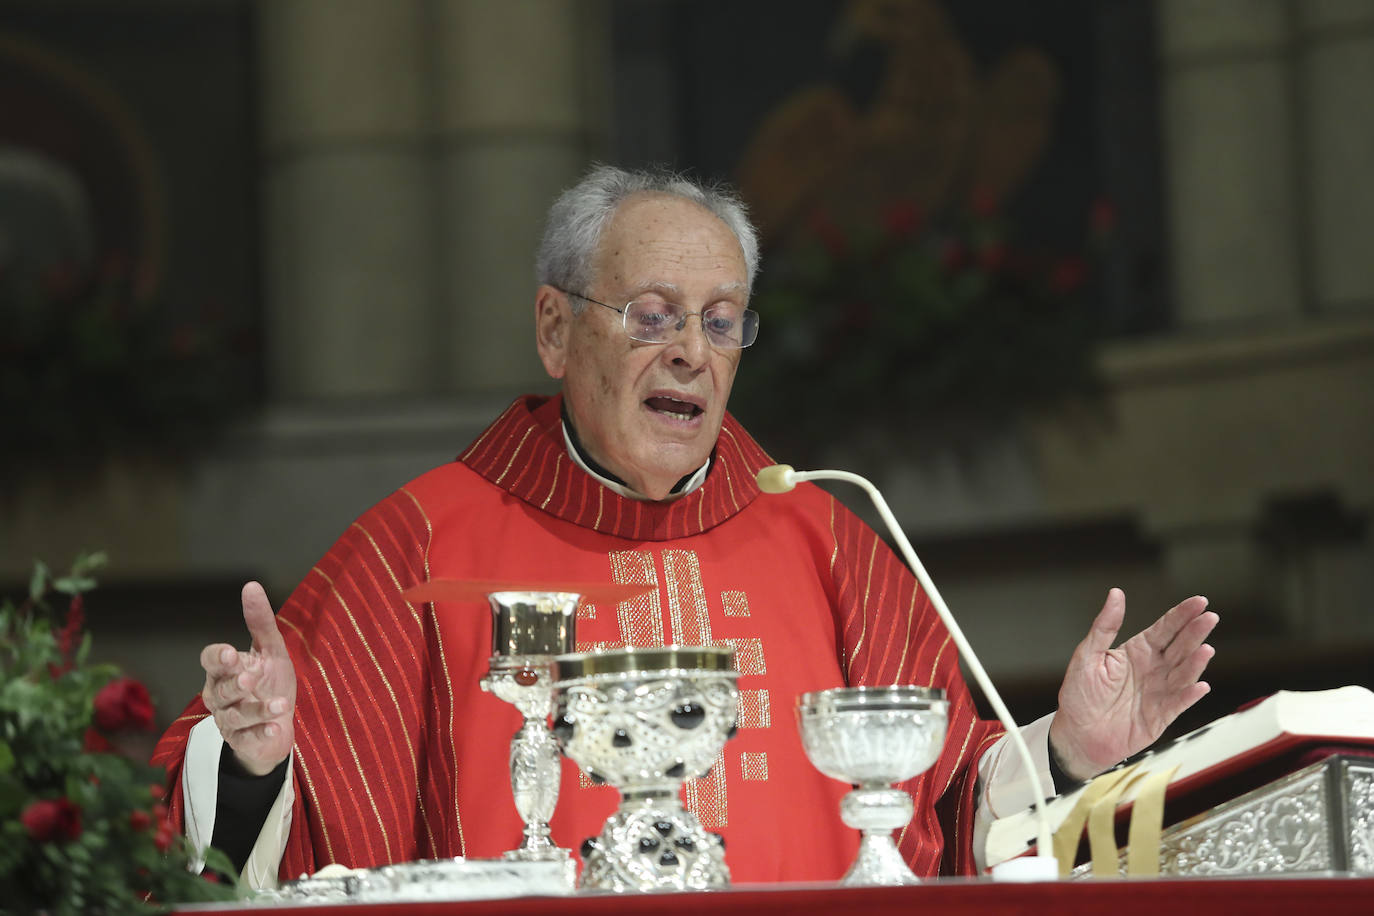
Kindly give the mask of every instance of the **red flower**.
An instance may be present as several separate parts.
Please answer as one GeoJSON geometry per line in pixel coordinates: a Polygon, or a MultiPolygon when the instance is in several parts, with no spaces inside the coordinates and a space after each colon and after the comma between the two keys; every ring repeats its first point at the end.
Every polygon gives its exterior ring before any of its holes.
{"type": "Polygon", "coordinates": [[[991,273],[996,273],[1006,264],[1008,252],[1006,246],[1000,243],[995,243],[986,246],[979,251],[978,260],[981,267],[991,273]]]}
{"type": "Polygon", "coordinates": [[[920,228],[922,221],[922,214],[919,207],[913,201],[896,201],[884,208],[882,215],[883,224],[887,232],[892,236],[899,238],[904,238],[915,234],[920,228]]]}
{"type": "Polygon", "coordinates": [[[78,594],[71,598],[65,623],[58,635],[58,648],[67,666],[70,667],[73,653],[77,647],[84,621],[84,600],[82,595],[78,594]]]}
{"type": "Polygon", "coordinates": [[[1083,259],[1078,257],[1067,257],[1062,259],[1054,266],[1048,281],[1051,289],[1057,294],[1066,294],[1072,292],[1081,286],[1086,279],[1087,271],[1087,266],[1083,259]]]}
{"type": "Polygon", "coordinates": [[[85,732],[83,738],[83,750],[87,753],[108,753],[112,751],[113,747],[104,735],[94,729],[88,728],[85,732]]]}
{"type": "Polygon", "coordinates": [[[95,724],[105,732],[116,732],[124,730],[134,730],[145,731],[151,728],[153,717],[153,707],[146,687],[132,678],[124,677],[113,680],[103,687],[94,698],[95,724]]]}
{"type": "Polygon", "coordinates": [[[967,250],[961,241],[951,239],[945,241],[940,248],[938,256],[941,268],[947,273],[953,273],[963,269],[967,262],[967,250]]]}
{"type": "Polygon", "coordinates": [[[149,791],[152,797],[156,799],[163,799],[166,794],[166,786],[156,783],[154,784],[150,784],[149,791]]]}
{"type": "Polygon", "coordinates": [[[157,849],[162,852],[166,852],[172,844],[173,833],[170,827],[164,825],[158,829],[154,839],[154,844],[157,849]]]}
{"type": "Polygon", "coordinates": [[[47,799],[34,801],[25,808],[21,815],[20,820],[31,838],[40,843],[55,841],[68,841],[78,839],[82,833],[81,814],[80,809],[67,798],[57,799],[47,799]]]}
{"type": "Polygon", "coordinates": [[[1117,217],[1115,205],[1106,198],[1098,198],[1093,203],[1090,210],[1089,222],[1092,233],[1097,236],[1103,236],[1111,232],[1115,226],[1117,217]]]}
{"type": "Polygon", "coordinates": [[[972,190],[969,199],[969,207],[976,216],[987,218],[996,214],[999,208],[999,200],[990,188],[980,187],[972,190]]]}
{"type": "Polygon", "coordinates": [[[149,812],[140,809],[136,809],[130,813],[129,820],[130,827],[136,832],[141,832],[147,829],[152,823],[152,818],[149,812]]]}
{"type": "Polygon", "coordinates": [[[809,220],[810,229],[817,237],[821,244],[832,258],[841,258],[846,254],[848,247],[848,241],[843,232],[826,211],[822,210],[815,210],[809,220]]]}

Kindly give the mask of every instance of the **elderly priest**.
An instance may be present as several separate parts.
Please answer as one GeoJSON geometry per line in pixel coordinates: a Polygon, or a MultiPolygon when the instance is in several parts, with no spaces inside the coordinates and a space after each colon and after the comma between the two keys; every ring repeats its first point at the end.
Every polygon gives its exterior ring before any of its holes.
{"type": "MultiPolygon", "coordinates": [[[[761,498],[754,474],[774,462],[725,409],[743,351],[756,341],[760,317],[747,306],[758,265],[757,237],[736,197],[671,175],[599,167],[554,202],[538,255],[534,316],[538,354],[561,394],[518,399],[454,461],[411,481],[357,519],[275,613],[261,587],[249,582],[241,598],[252,649],[213,644],[202,651],[205,688],[159,743],[154,760],[168,767],[174,816],[195,842],[224,848],[258,887],[337,863],[356,868],[450,856],[495,857],[520,842],[522,823],[511,801],[507,755],[520,714],[478,687],[491,653],[485,614],[452,601],[411,606],[401,591],[434,578],[640,583],[654,587],[637,599],[581,608],[577,622],[579,648],[725,643],[737,648],[741,728],[710,775],[689,787],[689,803],[706,828],[723,834],[734,881],[835,880],[854,857],[858,836],[838,819],[838,801],[847,788],[812,768],[802,750],[791,712],[800,693],[842,685],[916,684],[944,687],[950,701],[948,736],[939,762],[908,784],[917,814],[899,838],[901,852],[918,875],[969,873],[979,865],[978,826],[1030,804],[1027,775],[993,723],[980,721],[960,675],[956,649],[910,572],[871,530],[825,492],[806,483],[787,495],[761,498]]],[[[1056,712],[1027,728],[1045,784],[1089,777],[1152,743],[1176,716],[1208,691],[1199,678],[1213,651],[1205,642],[1218,619],[1201,596],[1186,599],[1141,633],[1113,648],[1124,614],[1124,595],[1114,588],[1069,663],[1056,712]]],[[[617,806],[613,788],[589,784],[566,764],[552,832],[559,845],[576,849],[617,806]]]]}

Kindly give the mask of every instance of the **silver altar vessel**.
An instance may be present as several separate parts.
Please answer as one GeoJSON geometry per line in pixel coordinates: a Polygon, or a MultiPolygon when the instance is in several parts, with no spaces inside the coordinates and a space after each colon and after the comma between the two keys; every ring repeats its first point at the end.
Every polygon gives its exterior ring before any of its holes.
{"type": "Polygon", "coordinates": [[[572,869],[571,851],[555,845],[551,838],[549,822],[557,803],[561,778],[561,759],[558,744],[549,730],[548,720],[552,710],[555,656],[570,652],[574,646],[575,612],[580,595],[570,592],[504,591],[488,595],[492,613],[492,652],[488,672],[480,682],[482,689],[517,707],[524,720],[512,739],[510,750],[511,784],[515,805],[525,825],[520,846],[503,854],[505,858],[520,861],[566,861],[572,869]]]}
{"type": "Polygon", "coordinates": [[[948,706],[942,689],[907,686],[835,688],[801,695],[797,705],[797,719],[804,749],[811,762],[825,775],[856,786],[841,802],[841,816],[846,825],[863,831],[858,855],[841,882],[847,885],[897,885],[918,883],[918,879],[903,860],[890,833],[909,822],[915,812],[909,793],[891,786],[922,773],[938,758],[946,735],[948,706]]]}
{"type": "Polygon", "coordinates": [[[582,887],[612,891],[704,889],[729,885],[729,874],[720,837],[705,830],[695,816],[681,805],[679,793],[684,780],[705,775],[738,725],[738,687],[732,648],[670,646],[656,649],[632,649],[564,655],[557,660],[555,732],[565,754],[576,762],[593,782],[611,784],[621,791],[621,803],[597,836],[583,844],[582,887]]]}

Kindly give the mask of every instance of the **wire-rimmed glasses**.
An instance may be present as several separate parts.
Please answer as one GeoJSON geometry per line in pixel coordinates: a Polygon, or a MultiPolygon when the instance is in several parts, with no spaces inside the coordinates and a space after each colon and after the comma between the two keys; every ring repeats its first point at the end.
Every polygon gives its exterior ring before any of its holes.
{"type": "Polygon", "coordinates": [[[620,308],[578,293],[567,292],[570,296],[608,308],[621,314],[624,328],[630,338],[641,342],[659,344],[667,343],[684,328],[688,317],[699,316],[704,333],[711,344],[722,349],[741,349],[751,345],[758,339],[759,315],[756,311],[727,302],[710,305],[700,313],[688,312],[679,305],[654,294],[641,295],[620,308]]]}

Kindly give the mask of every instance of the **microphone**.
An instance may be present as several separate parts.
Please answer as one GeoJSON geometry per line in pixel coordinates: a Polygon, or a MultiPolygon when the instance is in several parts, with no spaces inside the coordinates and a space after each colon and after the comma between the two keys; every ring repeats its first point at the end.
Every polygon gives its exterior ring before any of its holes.
{"type": "Polygon", "coordinates": [[[956,645],[961,655],[1007,732],[1029,776],[1035,798],[1034,807],[1037,818],[1037,854],[1033,858],[1019,857],[992,867],[994,877],[1016,880],[1042,880],[1058,878],[1058,865],[1053,851],[1052,832],[1045,810],[1046,793],[1029,749],[1017,725],[882,496],[872,483],[860,475],[838,470],[796,471],[790,465],[780,464],[762,468],[755,477],[761,492],[780,495],[794,489],[797,483],[822,479],[842,481],[858,485],[867,493],[956,645]]]}

